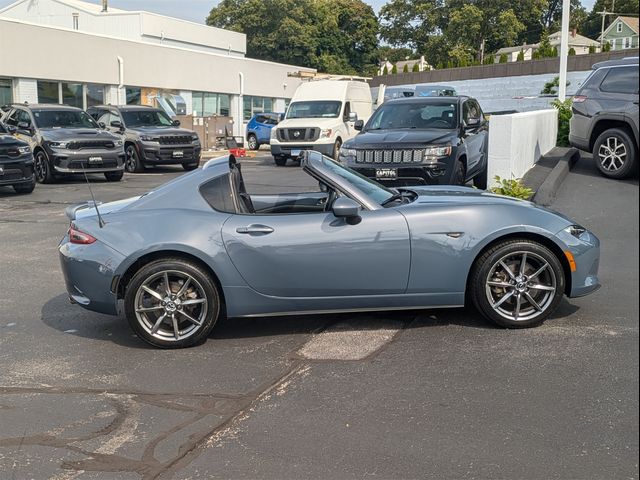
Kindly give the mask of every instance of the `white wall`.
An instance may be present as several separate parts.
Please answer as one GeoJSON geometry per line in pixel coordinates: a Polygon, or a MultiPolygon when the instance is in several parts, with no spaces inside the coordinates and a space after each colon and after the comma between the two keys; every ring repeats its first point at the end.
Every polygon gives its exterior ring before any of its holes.
{"type": "Polygon", "coordinates": [[[494,115],[490,119],[488,150],[488,169],[489,187],[494,184],[493,178],[497,175],[503,178],[520,178],[545,154],[555,147],[558,128],[558,114],[556,109],[543,110],[505,115],[494,115]]]}

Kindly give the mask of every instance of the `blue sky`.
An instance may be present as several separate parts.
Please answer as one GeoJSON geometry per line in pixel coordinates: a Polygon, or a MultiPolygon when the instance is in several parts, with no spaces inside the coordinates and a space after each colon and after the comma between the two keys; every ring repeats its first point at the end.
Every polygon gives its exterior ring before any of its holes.
{"type": "MultiPolygon", "coordinates": [[[[143,10],[184,19],[200,23],[204,23],[204,21],[212,7],[217,4],[219,0],[109,0],[109,5],[126,10],[143,10]]],[[[365,0],[377,12],[381,6],[385,4],[387,0],[365,0]]],[[[583,0],[582,2],[586,9],[590,11],[595,0],[583,0]]],[[[0,9],[14,2],[16,0],[0,0],[0,9]]],[[[101,4],[101,0],[89,0],[93,3],[101,4]]]]}

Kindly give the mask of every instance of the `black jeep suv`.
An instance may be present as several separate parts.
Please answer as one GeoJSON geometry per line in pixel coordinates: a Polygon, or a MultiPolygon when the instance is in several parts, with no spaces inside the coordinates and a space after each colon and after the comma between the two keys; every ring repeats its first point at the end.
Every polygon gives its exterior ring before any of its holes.
{"type": "Polygon", "coordinates": [[[107,181],[119,181],[123,178],[125,154],[122,140],[117,136],[101,129],[97,123],[86,113],[79,108],[53,104],[31,105],[15,104],[9,108],[4,117],[4,123],[16,129],[15,136],[28,143],[32,150],[35,160],[35,180],[40,183],[52,183],[58,175],[90,173],[103,173],[107,181]]]}
{"type": "Polygon", "coordinates": [[[190,130],[179,128],[180,122],[172,119],[162,110],[147,106],[103,106],[90,107],[87,111],[102,127],[123,136],[127,158],[126,163],[127,172],[142,172],[145,166],[154,165],[181,164],[185,170],[192,170],[198,167],[200,161],[201,147],[198,135],[190,130]]]}
{"type": "Polygon", "coordinates": [[[606,177],[617,179],[625,178],[632,174],[637,168],[639,129],[639,67],[638,56],[597,63],[592,67],[592,72],[573,97],[572,116],[570,123],[569,141],[573,146],[593,153],[597,168],[606,177]]]}
{"type": "Polygon", "coordinates": [[[421,97],[403,98],[387,101],[378,108],[365,126],[361,120],[356,122],[355,127],[360,133],[343,144],[339,157],[340,161],[363,175],[389,185],[453,184],[464,185],[471,179],[478,188],[487,189],[487,164],[488,124],[478,102],[473,98],[461,96],[457,97],[421,97]]]}
{"type": "Polygon", "coordinates": [[[35,185],[34,168],[34,161],[31,149],[28,144],[12,136],[15,130],[0,123],[0,186],[12,186],[17,193],[31,193],[34,189],[35,185]]]}

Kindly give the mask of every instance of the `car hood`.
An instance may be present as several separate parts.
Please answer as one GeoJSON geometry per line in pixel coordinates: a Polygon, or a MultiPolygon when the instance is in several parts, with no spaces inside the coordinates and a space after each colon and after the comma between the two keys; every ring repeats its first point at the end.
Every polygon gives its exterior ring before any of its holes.
{"type": "Polygon", "coordinates": [[[85,128],[86,129],[78,129],[57,128],[53,129],[44,129],[40,130],[42,136],[45,140],[56,141],[62,141],[90,139],[119,140],[119,137],[105,130],[85,128]]]}
{"type": "Polygon", "coordinates": [[[345,148],[353,148],[375,146],[394,144],[413,145],[419,144],[423,145],[432,144],[441,144],[449,142],[456,137],[456,130],[430,129],[424,129],[420,130],[414,129],[408,129],[406,130],[385,130],[363,131],[345,143],[345,148]]]}
{"type": "Polygon", "coordinates": [[[142,134],[149,135],[164,135],[189,136],[193,134],[193,131],[187,129],[181,128],[169,127],[147,126],[142,126],[140,127],[127,127],[127,131],[128,130],[142,134]]]}
{"type": "Polygon", "coordinates": [[[338,123],[342,123],[340,117],[332,118],[304,118],[286,119],[277,124],[277,129],[284,128],[331,128],[338,123]]]}
{"type": "Polygon", "coordinates": [[[28,146],[27,142],[22,141],[11,135],[7,134],[0,133],[0,147],[19,146],[28,146]]]}

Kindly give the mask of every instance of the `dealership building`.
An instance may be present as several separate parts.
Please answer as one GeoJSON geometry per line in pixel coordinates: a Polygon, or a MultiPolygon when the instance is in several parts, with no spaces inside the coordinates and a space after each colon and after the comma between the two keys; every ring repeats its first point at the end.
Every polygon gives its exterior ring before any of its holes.
{"type": "Polygon", "coordinates": [[[235,135],[242,135],[246,123],[253,114],[268,111],[283,112],[304,75],[316,73],[313,69],[246,58],[246,35],[239,33],[142,11],[127,11],[110,8],[105,0],[98,4],[79,0],[20,0],[0,11],[0,105],[16,102],[41,103],[62,103],[83,108],[98,104],[139,104],[159,106],[170,114],[200,117],[231,117],[235,135]]]}

